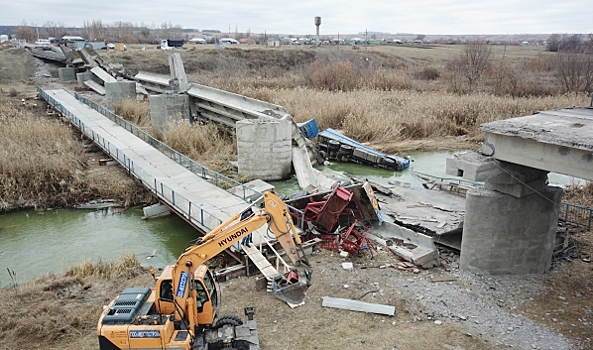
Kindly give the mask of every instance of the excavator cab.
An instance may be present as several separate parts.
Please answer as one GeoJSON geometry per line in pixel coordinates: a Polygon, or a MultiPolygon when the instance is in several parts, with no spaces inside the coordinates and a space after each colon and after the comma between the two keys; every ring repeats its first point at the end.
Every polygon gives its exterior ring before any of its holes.
{"type": "MultiPolygon", "coordinates": [[[[197,309],[197,326],[207,326],[212,324],[218,313],[220,299],[220,289],[212,273],[206,265],[202,265],[195,271],[194,276],[191,282],[191,293],[195,292],[195,296],[197,309]]],[[[157,311],[165,315],[173,314],[175,310],[172,281],[172,266],[167,266],[163,271],[157,280],[156,287],[158,298],[155,304],[157,311]]]]}

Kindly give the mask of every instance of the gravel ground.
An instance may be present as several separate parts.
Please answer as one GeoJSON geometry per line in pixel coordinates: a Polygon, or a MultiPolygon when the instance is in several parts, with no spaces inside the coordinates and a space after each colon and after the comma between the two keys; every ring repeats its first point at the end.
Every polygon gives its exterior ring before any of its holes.
{"type": "Polygon", "coordinates": [[[519,305],[530,301],[529,295],[540,294],[544,290],[535,277],[499,276],[481,276],[453,270],[450,275],[457,277],[458,281],[433,283],[421,275],[406,279],[401,290],[404,297],[417,301],[420,308],[417,312],[425,315],[425,320],[444,323],[449,322],[463,324],[470,334],[479,334],[494,344],[524,349],[573,349],[572,343],[563,336],[547,329],[515,311],[519,305]]]}
{"type": "MultiPolygon", "coordinates": [[[[299,345],[301,349],[308,349],[315,338],[314,349],[384,349],[388,350],[445,349],[459,350],[470,349],[587,349],[587,346],[577,346],[557,330],[543,324],[537,316],[529,318],[524,313],[525,308],[530,308],[540,315],[546,310],[537,300],[553,296],[545,282],[547,276],[484,276],[458,271],[454,257],[448,256],[451,264],[426,270],[410,268],[404,270],[396,268],[399,259],[384,248],[374,260],[369,257],[342,258],[337,253],[318,248],[309,258],[314,269],[313,284],[307,293],[306,305],[292,309],[253,290],[253,277],[233,280],[223,284],[224,303],[228,307],[224,313],[240,313],[247,300],[256,308],[256,317],[263,349],[293,349],[285,344],[299,345]],[[325,296],[396,306],[396,315],[391,317],[369,313],[322,307],[322,301],[325,296]],[[342,269],[343,262],[353,262],[353,270],[342,269]],[[452,280],[443,282],[432,282],[437,278],[452,280]],[[348,330],[340,334],[335,330],[348,330]]],[[[558,323],[568,321],[560,316],[550,315],[558,318],[558,323]]]]}

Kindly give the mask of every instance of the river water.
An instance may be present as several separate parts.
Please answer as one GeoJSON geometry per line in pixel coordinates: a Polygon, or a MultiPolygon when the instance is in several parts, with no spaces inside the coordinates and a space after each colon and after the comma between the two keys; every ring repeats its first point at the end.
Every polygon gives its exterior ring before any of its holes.
{"type": "Polygon", "coordinates": [[[186,222],[174,215],[148,220],[142,220],[143,213],[141,208],[132,208],[119,213],[107,209],[99,210],[63,209],[56,210],[36,211],[32,210],[8,213],[0,216],[0,287],[7,287],[10,282],[7,268],[15,272],[19,282],[31,280],[43,274],[64,272],[66,268],[88,259],[94,262],[118,260],[122,254],[134,253],[143,265],[149,266],[162,267],[175,261],[189,241],[197,237],[197,232],[186,222]],[[156,255],[149,260],[145,259],[152,254],[156,248],[156,255]]]}
{"type": "MultiPolygon", "coordinates": [[[[142,264],[146,266],[162,267],[167,264],[174,263],[185,247],[187,243],[198,236],[198,232],[183,220],[174,215],[147,220],[142,220],[143,213],[141,208],[131,208],[119,213],[109,210],[94,211],[75,209],[66,209],[39,211],[34,210],[15,212],[0,215],[0,288],[9,286],[11,282],[6,268],[16,272],[18,282],[31,280],[43,274],[52,273],[61,274],[66,268],[88,259],[94,262],[117,260],[124,253],[134,253],[142,264]],[[156,257],[146,260],[156,248],[156,257]]],[[[330,169],[355,175],[386,184],[393,180],[408,181],[412,187],[421,187],[421,182],[413,176],[409,170],[398,172],[347,163],[333,163],[330,169]]],[[[446,159],[456,152],[418,152],[409,154],[414,161],[410,164],[412,169],[438,176],[447,177],[445,170],[446,159]]],[[[274,182],[277,192],[288,195],[300,191],[295,179],[281,182],[274,182]]],[[[568,184],[580,181],[564,175],[552,174],[548,177],[552,183],[568,184]]]]}

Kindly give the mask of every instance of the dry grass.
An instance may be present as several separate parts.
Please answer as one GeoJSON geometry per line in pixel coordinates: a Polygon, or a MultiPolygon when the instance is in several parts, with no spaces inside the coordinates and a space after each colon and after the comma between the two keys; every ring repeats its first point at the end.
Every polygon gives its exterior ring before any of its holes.
{"type": "Polygon", "coordinates": [[[190,125],[188,121],[183,121],[170,126],[163,138],[163,142],[180,152],[206,166],[224,173],[228,173],[232,170],[229,166],[229,161],[237,161],[237,151],[234,136],[229,134],[224,130],[213,124],[199,125],[190,125]]]}
{"type": "Polygon", "coordinates": [[[96,348],[97,340],[95,332],[98,318],[104,304],[113,298],[124,287],[136,285],[150,285],[152,279],[145,269],[141,268],[133,255],[122,256],[121,262],[95,263],[85,262],[78,266],[72,266],[63,277],[52,274],[42,276],[30,282],[11,288],[0,289],[0,349],[39,348],[41,343],[44,349],[61,349],[68,350],[96,348]]]}
{"type": "Polygon", "coordinates": [[[6,47],[4,48],[0,48],[0,85],[16,81],[21,81],[28,80],[31,76],[34,70],[33,58],[26,50],[6,47]]]}
{"type": "Polygon", "coordinates": [[[347,135],[362,142],[368,142],[378,145],[386,145],[403,140],[438,139],[451,136],[468,136],[479,142],[483,137],[483,133],[479,131],[479,126],[487,122],[532,114],[538,111],[583,105],[589,101],[587,95],[563,95],[557,96],[513,98],[493,96],[485,93],[466,95],[429,91],[421,92],[412,90],[381,91],[370,89],[365,89],[348,92],[319,91],[307,88],[299,88],[290,90],[247,89],[242,92],[249,96],[266,96],[270,102],[285,106],[292,114],[297,122],[302,122],[315,117],[320,129],[331,127],[340,129],[347,135]]]}
{"type": "Polygon", "coordinates": [[[593,182],[589,182],[585,185],[573,185],[567,186],[564,190],[563,201],[578,205],[589,207],[593,207],[593,182]]]}
{"type": "Polygon", "coordinates": [[[141,101],[133,99],[128,99],[114,105],[114,112],[128,121],[134,124],[142,129],[147,132],[152,131],[152,122],[150,116],[150,104],[146,101],[141,101]]]}
{"type": "Polygon", "coordinates": [[[77,187],[80,181],[80,173],[83,168],[83,153],[79,143],[74,140],[71,129],[56,119],[34,117],[32,113],[15,102],[0,96],[0,171],[1,175],[0,180],[0,208],[5,209],[11,205],[22,206],[27,206],[35,204],[65,205],[73,189],[77,187]]]}
{"type": "Polygon", "coordinates": [[[145,189],[128,177],[126,173],[116,167],[98,167],[98,159],[90,160],[85,156],[83,147],[70,126],[62,123],[57,118],[43,117],[17,102],[0,96],[0,175],[0,209],[5,210],[35,206],[44,207],[65,207],[96,198],[119,198],[130,204],[144,202],[151,197],[145,189]]]}
{"type": "Polygon", "coordinates": [[[119,262],[115,261],[107,262],[99,261],[95,263],[89,260],[85,260],[80,264],[69,268],[65,273],[66,276],[72,276],[77,278],[81,278],[93,276],[110,279],[115,278],[123,278],[130,279],[146,272],[141,266],[135,255],[130,253],[122,255],[119,262]]]}

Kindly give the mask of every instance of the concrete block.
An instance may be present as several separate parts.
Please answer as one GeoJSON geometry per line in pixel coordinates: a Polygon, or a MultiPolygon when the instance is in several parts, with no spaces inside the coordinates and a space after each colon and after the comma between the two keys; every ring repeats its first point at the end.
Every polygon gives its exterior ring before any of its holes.
{"type": "Polygon", "coordinates": [[[121,102],[127,99],[136,99],[136,83],[133,81],[106,81],[104,84],[105,89],[105,93],[107,104],[108,109],[112,110],[116,104],[121,102]]]}
{"type": "Polygon", "coordinates": [[[498,172],[497,167],[494,163],[495,159],[493,158],[484,156],[476,152],[465,152],[446,159],[446,174],[454,176],[458,176],[473,181],[481,182],[490,177],[492,172],[498,172]]]}
{"type": "Polygon", "coordinates": [[[70,67],[61,67],[63,68],[58,68],[58,77],[59,77],[61,81],[75,81],[77,80],[76,76],[75,69],[70,67]]]}
{"type": "Polygon", "coordinates": [[[170,214],[170,210],[168,206],[161,204],[153,204],[155,205],[148,206],[143,208],[144,217],[147,218],[151,218],[169,215],[170,214]]]}
{"type": "Polygon", "coordinates": [[[239,174],[246,175],[264,180],[279,180],[288,178],[290,176],[292,163],[292,146],[291,148],[292,133],[291,122],[286,120],[260,119],[244,119],[236,123],[237,146],[238,156],[238,170],[239,174]]]}
{"type": "Polygon", "coordinates": [[[161,133],[166,132],[167,128],[172,124],[180,121],[186,118],[189,119],[189,97],[184,94],[168,94],[164,95],[149,95],[150,110],[150,114],[153,127],[161,133]]]}
{"type": "Polygon", "coordinates": [[[78,86],[79,87],[86,87],[85,83],[84,82],[88,80],[92,80],[92,73],[89,71],[83,71],[85,72],[77,73],[76,74],[76,78],[78,86]]]}
{"type": "Polygon", "coordinates": [[[547,173],[549,172],[533,168],[501,161],[495,161],[496,168],[485,181],[485,188],[508,194],[518,198],[532,194],[543,190],[547,184],[547,173]]]}

